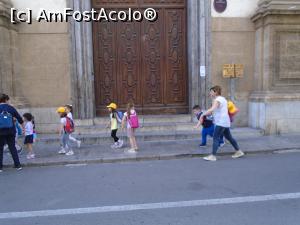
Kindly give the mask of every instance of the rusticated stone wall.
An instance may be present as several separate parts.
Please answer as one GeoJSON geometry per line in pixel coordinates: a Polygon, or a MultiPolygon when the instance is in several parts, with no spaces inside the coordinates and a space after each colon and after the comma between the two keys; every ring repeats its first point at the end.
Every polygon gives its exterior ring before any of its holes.
{"type": "Polygon", "coordinates": [[[251,126],[264,129],[266,134],[293,132],[300,132],[300,112],[298,109],[300,105],[300,2],[295,0],[291,1],[268,0],[260,0],[257,12],[252,18],[253,22],[255,23],[256,33],[254,89],[249,99],[249,122],[251,126]]]}

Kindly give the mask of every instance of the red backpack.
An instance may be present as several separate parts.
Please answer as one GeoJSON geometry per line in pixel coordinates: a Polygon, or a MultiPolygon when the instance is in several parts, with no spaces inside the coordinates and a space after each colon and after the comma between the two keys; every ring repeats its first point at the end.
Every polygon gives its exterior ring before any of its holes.
{"type": "Polygon", "coordinates": [[[73,120],[68,117],[65,117],[66,119],[65,132],[68,133],[73,133],[75,130],[75,128],[73,120]]]}

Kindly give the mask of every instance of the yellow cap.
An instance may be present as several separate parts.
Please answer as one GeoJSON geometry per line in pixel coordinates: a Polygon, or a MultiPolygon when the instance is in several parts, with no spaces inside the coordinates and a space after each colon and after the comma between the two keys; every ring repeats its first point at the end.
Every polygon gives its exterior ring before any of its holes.
{"type": "Polygon", "coordinates": [[[58,113],[65,113],[66,111],[65,107],[60,107],[55,111],[58,113]]]}
{"type": "Polygon", "coordinates": [[[115,110],[117,109],[117,105],[114,103],[110,103],[107,107],[107,108],[111,108],[115,110]]]}

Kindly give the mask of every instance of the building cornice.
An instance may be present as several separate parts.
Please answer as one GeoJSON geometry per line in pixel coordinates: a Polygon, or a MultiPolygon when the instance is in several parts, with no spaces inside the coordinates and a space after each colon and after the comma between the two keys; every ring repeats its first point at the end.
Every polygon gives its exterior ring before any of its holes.
{"type": "Polygon", "coordinates": [[[269,15],[300,15],[300,1],[298,0],[260,0],[258,4],[258,8],[255,13],[251,18],[252,21],[256,23],[261,19],[269,15]]]}
{"type": "Polygon", "coordinates": [[[6,19],[10,19],[10,11],[12,7],[12,4],[10,0],[0,0],[0,17],[5,17],[6,19]]]}
{"type": "Polygon", "coordinates": [[[4,27],[11,30],[17,30],[17,27],[12,23],[11,22],[11,9],[13,6],[10,0],[0,0],[0,27],[4,27]]]}

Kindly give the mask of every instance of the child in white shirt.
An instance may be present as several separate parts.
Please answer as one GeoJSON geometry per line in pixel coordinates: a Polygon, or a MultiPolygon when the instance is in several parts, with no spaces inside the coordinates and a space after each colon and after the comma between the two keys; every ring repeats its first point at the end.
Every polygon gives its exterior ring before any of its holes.
{"type": "MultiPolygon", "coordinates": [[[[69,105],[65,105],[66,110],[67,114],[67,117],[71,119],[73,122],[73,116],[72,114],[73,110],[73,106],[68,104],[69,105]]],[[[70,134],[69,137],[70,141],[72,141],[76,143],[78,148],[82,147],[81,146],[81,142],[82,141],[78,140],[70,134]]]]}
{"type": "Polygon", "coordinates": [[[32,121],[33,117],[30,113],[26,113],[23,115],[23,119],[25,123],[25,129],[24,131],[25,135],[24,146],[25,144],[27,151],[28,149],[27,159],[34,159],[35,157],[35,155],[33,151],[33,141],[34,137],[33,125],[32,121]]]}
{"type": "Polygon", "coordinates": [[[68,121],[66,109],[65,107],[59,107],[56,112],[59,114],[60,118],[60,122],[59,133],[61,140],[61,150],[57,153],[62,154],[64,154],[68,156],[70,156],[74,155],[74,153],[69,143],[70,139],[69,140],[70,133],[67,129],[67,125],[68,121]]]}

